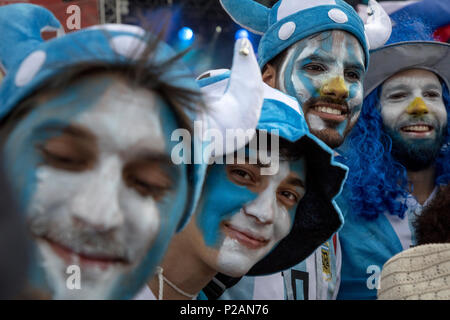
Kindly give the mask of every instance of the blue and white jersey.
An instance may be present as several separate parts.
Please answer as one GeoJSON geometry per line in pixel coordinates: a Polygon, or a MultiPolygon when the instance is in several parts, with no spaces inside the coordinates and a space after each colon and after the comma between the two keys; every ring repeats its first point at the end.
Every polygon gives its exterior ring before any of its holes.
{"type": "MultiPolygon", "coordinates": [[[[395,215],[392,215],[386,212],[374,220],[368,220],[362,217],[347,213],[345,216],[345,224],[339,233],[342,250],[342,259],[341,282],[337,299],[376,299],[379,286],[379,279],[382,268],[386,261],[398,253],[411,247],[417,244],[416,242],[413,225],[415,219],[421,214],[423,207],[427,205],[434,197],[438,189],[437,186],[423,205],[419,204],[415,198],[411,195],[407,196],[406,203],[407,209],[403,219],[395,215]]],[[[345,215],[345,206],[339,204],[345,215]]]]}
{"type": "Polygon", "coordinates": [[[272,275],[252,277],[248,276],[243,277],[240,281],[231,288],[225,291],[219,299],[222,300],[324,300],[335,299],[339,288],[339,279],[341,263],[341,253],[339,241],[336,234],[331,239],[322,245],[310,256],[299,264],[287,270],[272,275]]]}

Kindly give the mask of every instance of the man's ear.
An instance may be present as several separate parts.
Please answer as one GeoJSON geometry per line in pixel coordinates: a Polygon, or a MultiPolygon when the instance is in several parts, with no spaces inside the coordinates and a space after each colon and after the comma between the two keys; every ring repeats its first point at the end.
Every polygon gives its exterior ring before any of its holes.
{"type": "Polygon", "coordinates": [[[268,63],[263,68],[262,78],[264,82],[268,85],[273,88],[276,88],[276,70],[274,66],[272,64],[268,63]]]}

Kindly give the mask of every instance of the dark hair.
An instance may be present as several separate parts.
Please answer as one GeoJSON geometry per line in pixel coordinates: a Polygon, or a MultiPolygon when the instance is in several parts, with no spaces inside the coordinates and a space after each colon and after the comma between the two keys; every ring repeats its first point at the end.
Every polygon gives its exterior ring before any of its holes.
{"type": "Polygon", "coordinates": [[[277,71],[287,54],[287,49],[285,49],[265,64],[263,68],[262,69],[262,73],[264,73],[269,65],[273,66],[277,71]]]}
{"type": "Polygon", "coordinates": [[[423,210],[420,216],[419,215],[413,224],[416,232],[417,245],[435,243],[450,243],[450,185],[446,186],[441,188],[436,196],[423,210]]]}
{"type": "MultiPolygon", "coordinates": [[[[167,79],[168,78],[163,76],[173,68],[176,68],[176,65],[189,50],[186,50],[179,53],[161,63],[156,63],[154,60],[155,53],[161,40],[162,32],[157,37],[147,36],[147,46],[143,53],[136,59],[121,60],[117,54],[117,61],[108,62],[100,60],[79,63],[71,66],[62,68],[58,73],[34,89],[33,93],[28,96],[20,102],[4,117],[0,121],[0,139],[4,140],[5,138],[19,121],[38,105],[37,101],[39,100],[43,93],[69,87],[71,83],[84,77],[95,74],[110,72],[124,77],[130,86],[141,87],[152,91],[161,96],[174,110],[180,127],[192,130],[187,112],[202,112],[206,108],[202,100],[200,92],[195,90],[181,87],[172,84],[171,81],[191,75],[185,74],[167,79]]],[[[57,64],[53,67],[58,68],[57,64]]],[[[109,36],[106,31],[106,36],[109,36]]]]}

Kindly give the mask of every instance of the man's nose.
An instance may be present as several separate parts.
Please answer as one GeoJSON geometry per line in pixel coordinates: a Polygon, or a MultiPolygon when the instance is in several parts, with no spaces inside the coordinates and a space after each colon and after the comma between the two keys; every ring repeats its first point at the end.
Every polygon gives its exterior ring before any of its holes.
{"type": "Polygon", "coordinates": [[[407,108],[406,111],[409,115],[420,116],[424,115],[429,113],[429,110],[422,98],[418,97],[416,97],[410,104],[407,108]]]}
{"type": "Polygon", "coordinates": [[[349,90],[345,83],[344,79],[342,77],[338,76],[327,81],[323,84],[320,90],[320,96],[323,97],[331,97],[337,99],[345,99],[349,97],[349,90]]]}
{"type": "Polygon", "coordinates": [[[277,208],[276,203],[276,198],[270,197],[265,197],[263,195],[244,207],[244,213],[248,216],[254,219],[257,224],[266,225],[273,224],[274,222],[276,212],[277,208]]]}
{"type": "Polygon", "coordinates": [[[109,231],[123,224],[124,218],[120,209],[118,197],[121,178],[121,167],[119,159],[107,159],[95,171],[91,173],[89,179],[86,179],[86,183],[85,188],[77,193],[70,204],[70,209],[74,223],[100,231],[109,231]]]}

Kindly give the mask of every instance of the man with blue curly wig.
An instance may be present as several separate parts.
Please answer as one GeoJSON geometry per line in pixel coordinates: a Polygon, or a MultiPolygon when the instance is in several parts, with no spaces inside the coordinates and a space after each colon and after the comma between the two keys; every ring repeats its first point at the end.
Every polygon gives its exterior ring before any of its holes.
{"type": "Polygon", "coordinates": [[[406,31],[392,37],[396,41],[371,53],[371,63],[365,81],[366,94],[360,119],[341,149],[344,161],[350,168],[349,177],[344,192],[347,202],[340,206],[345,209],[345,225],[340,234],[343,255],[341,281],[338,299],[376,299],[381,269],[385,262],[394,255],[417,244],[414,226],[414,222],[441,187],[450,184],[450,98],[449,94],[450,66],[450,45],[433,41],[423,24],[417,22],[409,25],[415,32],[406,31]],[[413,36],[414,41],[408,41],[406,34],[413,36]]]}

